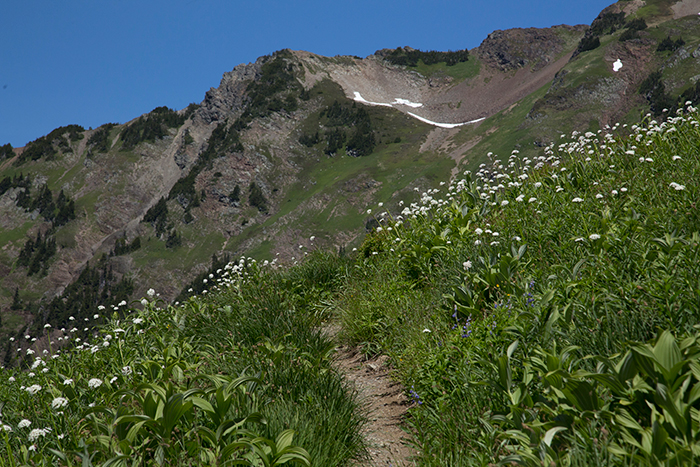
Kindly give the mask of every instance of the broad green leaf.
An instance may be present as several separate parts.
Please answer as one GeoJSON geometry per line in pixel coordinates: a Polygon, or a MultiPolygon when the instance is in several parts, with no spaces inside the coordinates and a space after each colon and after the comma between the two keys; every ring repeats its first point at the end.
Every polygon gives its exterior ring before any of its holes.
{"type": "Polygon", "coordinates": [[[615,395],[620,396],[625,392],[626,388],[619,380],[616,376],[610,374],[598,373],[586,373],[585,377],[592,379],[613,392],[615,395]]]}
{"type": "Polygon", "coordinates": [[[652,426],[652,451],[654,455],[657,459],[664,459],[664,452],[666,448],[666,442],[668,438],[668,433],[659,422],[654,422],[652,426]]]}
{"type": "Polygon", "coordinates": [[[289,447],[284,454],[283,454],[275,461],[274,466],[280,466],[284,465],[288,462],[293,461],[298,461],[294,463],[301,463],[306,466],[311,466],[309,453],[303,449],[299,447],[289,447]]]}
{"type": "Polygon", "coordinates": [[[514,353],[517,349],[520,341],[516,340],[515,341],[511,343],[507,350],[507,354],[508,358],[511,358],[514,353]]]}
{"type": "Polygon", "coordinates": [[[675,429],[682,435],[686,435],[687,421],[682,413],[684,411],[677,406],[670,393],[669,395],[668,389],[663,383],[657,383],[655,397],[655,401],[659,406],[663,408],[665,412],[669,414],[672,420],[675,429]]]}
{"type": "Polygon", "coordinates": [[[551,446],[552,441],[555,435],[559,432],[564,431],[568,428],[559,426],[560,427],[554,427],[548,430],[545,435],[544,437],[544,441],[547,446],[551,446]]]}
{"type": "Polygon", "coordinates": [[[165,405],[163,411],[164,437],[169,438],[172,430],[177,424],[184,414],[192,409],[193,405],[192,401],[184,401],[183,395],[178,393],[171,396],[165,405]]]}
{"type": "Polygon", "coordinates": [[[215,413],[215,411],[211,403],[200,397],[192,397],[190,399],[195,406],[207,412],[211,413],[215,413]]]}
{"type": "Polygon", "coordinates": [[[599,398],[595,389],[591,384],[585,381],[569,380],[562,391],[570,402],[580,410],[589,411],[597,411],[599,408],[599,398]]]}
{"type": "Polygon", "coordinates": [[[639,371],[636,365],[635,354],[629,351],[618,363],[615,367],[621,381],[627,381],[635,377],[639,371]]]}
{"type": "Polygon", "coordinates": [[[288,447],[291,446],[295,432],[291,429],[287,429],[278,435],[275,442],[278,451],[283,450],[288,447]]]}
{"type": "Polygon", "coordinates": [[[667,382],[670,384],[675,375],[671,375],[671,370],[682,361],[681,353],[675,338],[668,330],[663,330],[654,347],[654,354],[658,363],[660,364],[664,373],[667,377],[667,382]]]}

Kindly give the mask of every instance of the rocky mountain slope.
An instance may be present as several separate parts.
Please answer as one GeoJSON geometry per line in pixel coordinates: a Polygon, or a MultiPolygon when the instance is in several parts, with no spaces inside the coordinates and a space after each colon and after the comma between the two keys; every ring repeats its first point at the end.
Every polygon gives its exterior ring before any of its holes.
{"type": "Polygon", "coordinates": [[[513,148],[530,157],[540,156],[541,148],[563,133],[593,131],[652,112],[659,119],[670,113],[678,99],[694,98],[700,70],[700,1],[636,0],[611,4],[591,25],[494,31],[473,51],[442,55],[409,49],[381,50],[369,57],[324,57],[301,51],[280,51],[225,73],[219,86],[208,91],[202,102],[179,111],[161,108],[123,124],[110,124],[87,130],[74,126],[62,127],[21,149],[0,147],[0,349],[10,348],[8,337],[20,338],[30,326],[69,326],[69,317],[95,314],[98,306],[117,307],[121,301],[142,296],[152,286],[167,300],[185,297],[189,288],[200,294],[213,281],[222,257],[248,255],[264,261],[297,262],[308,250],[321,246],[350,251],[375,222],[368,210],[382,202],[398,215],[401,201],[409,203],[426,190],[464,170],[477,167],[490,151],[506,160],[513,148]]]}

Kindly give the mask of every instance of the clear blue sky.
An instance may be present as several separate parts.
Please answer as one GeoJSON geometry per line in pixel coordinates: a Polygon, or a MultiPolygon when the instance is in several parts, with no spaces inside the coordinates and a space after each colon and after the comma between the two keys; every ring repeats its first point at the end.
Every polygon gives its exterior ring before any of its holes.
{"type": "Polygon", "coordinates": [[[308,51],[323,55],[369,55],[380,49],[407,45],[424,50],[454,50],[477,47],[491,31],[516,27],[547,27],[559,24],[589,24],[612,0],[563,1],[559,0],[528,1],[516,0],[463,1],[445,0],[365,0],[344,2],[309,0],[7,0],[0,9],[0,145],[10,142],[15,148],[46,134],[56,127],[76,123],[88,128],[111,122],[123,123],[162,105],[179,110],[192,102],[201,102],[207,89],[218,86],[222,74],[238,64],[252,62],[258,57],[283,48],[308,51]]]}

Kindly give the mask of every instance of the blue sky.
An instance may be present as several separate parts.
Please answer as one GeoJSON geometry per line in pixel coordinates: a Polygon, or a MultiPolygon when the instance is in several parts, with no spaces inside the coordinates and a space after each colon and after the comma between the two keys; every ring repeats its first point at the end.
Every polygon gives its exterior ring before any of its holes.
{"type": "Polygon", "coordinates": [[[380,49],[407,45],[424,50],[454,50],[477,47],[491,31],[516,27],[547,27],[559,24],[589,24],[612,0],[565,1],[559,0],[534,1],[510,0],[469,1],[366,0],[341,2],[309,0],[305,1],[246,0],[15,0],[3,2],[0,44],[0,145],[9,143],[18,148],[60,126],[76,123],[88,128],[111,122],[123,123],[162,105],[177,109],[202,100],[207,89],[218,86],[222,74],[240,63],[247,63],[279,49],[305,50],[322,55],[369,55],[380,49]]]}

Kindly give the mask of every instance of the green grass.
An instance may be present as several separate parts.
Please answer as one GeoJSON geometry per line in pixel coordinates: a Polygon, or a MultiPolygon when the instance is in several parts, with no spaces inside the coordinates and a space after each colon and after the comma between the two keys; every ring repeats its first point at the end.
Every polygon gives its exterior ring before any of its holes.
{"type": "Polygon", "coordinates": [[[17,228],[10,230],[6,230],[0,231],[0,244],[7,245],[13,242],[16,242],[25,238],[28,230],[32,227],[32,221],[27,221],[17,228]]]}
{"type": "Polygon", "coordinates": [[[3,424],[9,430],[0,446],[0,458],[5,465],[105,465],[131,465],[134,461],[141,465],[228,465],[235,460],[244,465],[295,465],[338,466],[349,465],[366,454],[361,432],[365,419],[357,396],[330,366],[332,344],[318,331],[319,316],[308,304],[324,294],[332,293],[345,273],[344,263],[330,255],[315,255],[307,265],[283,272],[261,269],[255,264],[227,268],[227,278],[219,290],[178,307],[162,306],[161,302],[144,300],[143,312],[127,308],[115,314],[99,331],[71,351],[58,342],[76,331],[54,331],[52,350],[55,359],[27,349],[40,350],[31,340],[17,343],[34,371],[4,370],[0,388],[0,399],[3,403],[3,424]]]}
{"type": "Polygon", "coordinates": [[[679,431],[680,418],[671,422],[668,413],[663,426],[672,442],[659,435],[654,448],[636,450],[630,440],[651,427],[651,408],[662,414],[657,384],[669,384],[681,399],[684,392],[671,380],[660,380],[660,373],[631,364],[631,371],[653,388],[649,393],[634,386],[631,376],[617,377],[612,364],[595,365],[595,361],[637,359],[637,349],[682,347],[698,339],[696,306],[700,299],[700,218],[697,213],[700,166],[698,113],[659,126],[647,122],[628,139],[616,133],[612,143],[592,134],[567,140],[562,148],[546,148],[550,164],[524,172],[520,156],[513,167],[498,168],[499,161],[449,190],[430,193],[420,205],[403,214],[403,223],[387,223],[380,232],[366,240],[347,290],[335,303],[344,338],[371,353],[387,352],[415,404],[409,423],[420,455],[419,466],[503,463],[574,465],[653,465],[683,452],[683,465],[692,465],[695,440],[679,431]],[[620,420],[629,412],[641,426],[620,428],[620,420]],[[567,381],[560,385],[554,379],[555,369],[567,381]],[[584,403],[583,388],[596,399],[584,403]],[[677,338],[663,337],[662,329],[670,330],[677,338]],[[646,401],[630,407],[629,397],[646,401]],[[619,378],[622,389],[604,378],[619,378]],[[598,441],[602,432],[608,433],[602,443],[598,441]],[[500,172],[509,178],[491,178],[500,172]]]}

